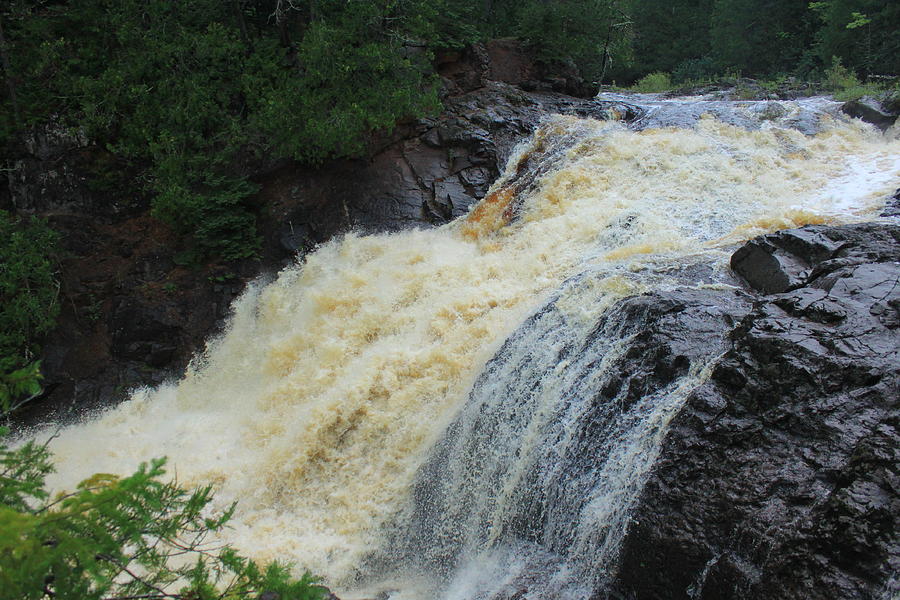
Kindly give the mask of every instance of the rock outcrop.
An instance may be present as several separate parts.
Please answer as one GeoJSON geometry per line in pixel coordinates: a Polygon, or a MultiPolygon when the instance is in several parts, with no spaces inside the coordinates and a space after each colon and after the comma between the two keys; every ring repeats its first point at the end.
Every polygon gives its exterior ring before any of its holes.
{"type": "Polygon", "coordinates": [[[900,115],[900,97],[896,96],[881,99],[870,96],[864,96],[858,99],[846,102],[841,109],[844,113],[852,117],[861,119],[874,125],[882,131],[885,131],[895,123],[900,115]]]}
{"type": "Polygon", "coordinates": [[[279,269],[332,237],[352,230],[371,233],[437,225],[458,217],[484,196],[514,148],[549,113],[610,116],[603,104],[564,93],[592,94],[569,66],[537,64],[514,42],[501,41],[438,57],[436,68],[443,81],[444,111],[437,116],[399,124],[395,131],[372,138],[367,159],[335,161],[313,168],[285,161],[248,162],[240,168],[262,187],[254,201],[263,245],[260,258],[228,264],[198,262],[167,227],[150,216],[149,198],[131,181],[127,167],[79,133],[52,124],[38,129],[24,142],[0,192],[0,208],[45,217],[62,236],[60,322],[44,344],[43,367],[47,392],[20,415],[24,421],[42,420],[47,413],[89,408],[121,398],[129,387],[157,383],[180,372],[191,357],[222,323],[232,301],[250,279],[279,269]]]}
{"type": "MultiPolygon", "coordinates": [[[[554,113],[606,118],[610,115],[602,103],[563,95],[555,92],[529,92],[504,82],[488,80],[476,89],[445,99],[445,110],[440,116],[405,124],[388,138],[380,141],[383,147],[368,160],[342,161],[315,170],[289,165],[267,177],[262,197],[269,210],[267,217],[278,231],[277,238],[283,250],[291,252],[322,241],[338,232],[350,230],[369,232],[396,231],[411,227],[424,227],[444,223],[463,214],[482,197],[501,171],[516,144],[528,137],[538,123],[549,114],[554,113]]],[[[454,73],[463,82],[472,83],[458,71],[454,73]]],[[[448,79],[448,87],[460,88],[460,84],[448,79]]]]}
{"type": "Polygon", "coordinates": [[[658,462],[644,489],[621,552],[619,569],[612,598],[779,599],[894,598],[900,591],[900,474],[900,226],[865,224],[831,228],[816,226],[772,234],[753,240],[733,255],[732,266],[759,296],[752,309],[731,334],[730,347],[706,383],[692,393],[669,430],[658,462]]]}

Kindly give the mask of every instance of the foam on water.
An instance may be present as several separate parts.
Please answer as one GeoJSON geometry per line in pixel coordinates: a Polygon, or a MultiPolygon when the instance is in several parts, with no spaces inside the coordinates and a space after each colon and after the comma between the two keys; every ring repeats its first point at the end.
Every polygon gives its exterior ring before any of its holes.
{"type": "Polygon", "coordinates": [[[613,300],[657,285],[646,266],[705,259],[723,265],[732,244],[767,231],[806,224],[857,221],[872,216],[885,196],[900,185],[900,142],[887,140],[862,123],[836,121],[825,115],[821,133],[811,136],[774,126],[747,131],[704,116],[693,129],[666,128],[631,131],[620,124],[554,116],[512,157],[506,176],[494,186],[492,198],[468,217],[440,229],[364,237],[352,235],[325,245],[267,285],[254,285],[236,303],[227,333],[213,342],[181,381],[157,389],[137,391],[129,401],[82,424],[68,427],[51,443],[59,472],[49,479],[54,489],[67,489],[93,472],[129,473],[150,457],[169,456],[171,470],[184,485],[215,484],[219,509],[239,501],[232,527],[223,539],[258,559],[288,559],[325,577],[339,592],[354,584],[362,558],[382,542],[382,527],[407,502],[415,476],[450,423],[457,417],[479,373],[509,335],[569,277],[593,264],[609,271],[590,292],[590,303],[571,306],[571,315],[602,312],[613,300]],[[517,167],[552,147],[559,158],[530,185],[517,187],[517,167]],[[615,272],[631,273],[626,286],[615,272]]]}

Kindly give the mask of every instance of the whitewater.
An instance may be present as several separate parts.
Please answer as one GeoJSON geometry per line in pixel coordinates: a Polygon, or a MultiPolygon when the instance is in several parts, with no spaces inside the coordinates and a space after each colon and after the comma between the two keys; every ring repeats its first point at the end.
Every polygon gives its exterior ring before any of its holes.
{"type": "Polygon", "coordinates": [[[227,329],[194,360],[183,378],[155,389],[136,390],[127,402],[63,429],[50,444],[58,469],[48,482],[53,490],[70,489],[93,472],[131,474],[140,462],[167,455],[170,474],[185,486],[214,485],[217,511],[238,502],[232,526],[220,539],[258,560],[288,560],[317,574],[342,598],[371,597],[382,591],[391,598],[484,597],[497,580],[528,565],[552,563],[544,596],[589,598],[593,584],[583,573],[613,568],[617,544],[627,526],[627,512],[680,401],[706,377],[717,350],[657,398],[647,398],[638,414],[611,421],[610,441],[593,475],[571,491],[590,499],[559,519],[573,522],[571,557],[554,546],[551,531],[537,541],[517,539],[514,529],[496,526],[517,510],[532,465],[552,470],[548,457],[570,443],[579,400],[589,398],[633,332],[617,329],[611,312],[622,298],[683,285],[724,290],[735,284],[726,264],[736,245],[762,233],[809,224],[838,224],[876,219],[885,199],[900,185],[900,140],[837,114],[835,102],[783,102],[776,117],[751,101],[728,108],[741,122],[682,99],[668,106],[698,113],[689,128],[669,126],[665,119],[635,128],[619,122],[552,115],[513,154],[502,177],[468,215],[440,228],[366,237],[352,233],[326,243],[269,282],[256,282],[235,302],[227,329]],[[421,537],[414,490],[439,483],[447,500],[421,537]],[[600,327],[608,333],[589,355],[562,352],[600,327]],[[385,550],[405,534],[429,561],[385,550]],[[494,419],[486,445],[472,445],[484,418],[494,419]],[[683,269],[702,264],[706,275],[686,283],[683,269]],[[798,121],[815,122],[815,134],[793,128],[798,121]],[[581,379],[588,357],[597,375],[581,379]]]}

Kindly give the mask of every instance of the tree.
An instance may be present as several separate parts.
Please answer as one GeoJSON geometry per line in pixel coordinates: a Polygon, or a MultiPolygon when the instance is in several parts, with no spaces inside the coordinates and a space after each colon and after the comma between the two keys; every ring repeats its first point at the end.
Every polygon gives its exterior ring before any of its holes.
{"type": "Polygon", "coordinates": [[[739,70],[750,76],[763,76],[794,71],[800,58],[811,42],[812,30],[806,0],[715,0],[711,24],[711,47],[712,55],[722,68],[739,70]]]}
{"type": "Polygon", "coordinates": [[[667,72],[672,71],[681,64],[693,59],[699,59],[710,52],[710,19],[714,0],[635,0],[632,11],[635,32],[634,41],[635,71],[641,73],[660,71],[667,72]]]}
{"type": "Polygon", "coordinates": [[[21,124],[21,111],[19,106],[14,75],[11,66],[6,46],[6,40],[3,28],[3,15],[0,13],[0,65],[3,69],[11,105],[12,105],[14,117],[14,125],[18,128],[21,124]]]}
{"type": "Polygon", "coordinates": [[[810,9],[819,19],[820,27],[817,33],[817,52],[823,64],[828,65],[835,56],[841,59],[843,64],[864,74],[900,74],[900,4],[892,0],[827,0],[810,3],[810,9]]]}
{"type": "Polygon", "coordinates": [[[155,460],[140,466],[132,476],[121,478],[99,473],[80,483],[76,490],[50,498],[43,480],[53,469],[47,447],[31,441],[14,450],[5,445],[2,440],[7,431],[0,428],[0,600],[218,600],[268,596],[282,600],[318,600],[327,594],[308,573],[295,580],[287,565],[276,563],[263,566],[239,555],[233,549],[214,545],[208,538],[227,524],[234,508],[216,516],[206,516],[213,495],[209,486],[186,492],[173,482],[163,483],[165,460],[155,460]]]}
{"type": "Polygon", "coordinates": [[[517,13],[515,34],[526,43],[538,59],[549,62],[559,62],[574,61],[585,78],[597,80],[610,69],[610,62],[617,70],[631,60],[631,20],[626,2],[619,0],[561,0],[549,1],[533,0],[522,4],[517,13]]]}

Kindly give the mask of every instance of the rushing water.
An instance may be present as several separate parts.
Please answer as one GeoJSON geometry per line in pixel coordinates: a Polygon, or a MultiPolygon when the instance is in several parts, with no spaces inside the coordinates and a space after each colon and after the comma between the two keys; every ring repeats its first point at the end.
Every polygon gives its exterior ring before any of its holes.
{"type": "Polygon", "coordinates": [[[220,508],[239,500],[234,523],[223,539],[258,559],[288,559],[325,577],[327,583],[347,598],[387,590],[393,598],[483,598],[513,581],[537,597],[586,598],[612,564],[627,523],[627,514],[671,418],[686,393],[700,382],[719,348],[714,343],[682,377],[624,410],[615,397],[586,424],[587,404],[602,390],[642,322],[617,319],[618,300],[652,290],[686,286],[713,288],[727,285],[726,261],[735,243],[767,231],[807,224],[870,219],[900,179],[900,145],[865,125],[832,116],[833,104],[814,104],[783,103],[778,111],[754,105],[701,110],[693,103],[658,104],[637,131],[619,123],[556,116],[548,119],[511,159],[505,175],[469,216],[439,229],[333,240],[267,285],[252,286],[234,305],[230,326],[178,383],[135,393],[127,403],[61,433],[52,443],[59,468],[50,485],[66,489],[93,472],[131,473],[140,461],[165,454],[182,484],[214,483],[220,508]],[[666,110],[691,112],[687,128],[667,127],[666,110]],[[675,274],[689,265],[705,265],[707,275],[693,282],[675,274]],[[575,451],[595,457],[564,468],[559,459],[575,451]]]}

